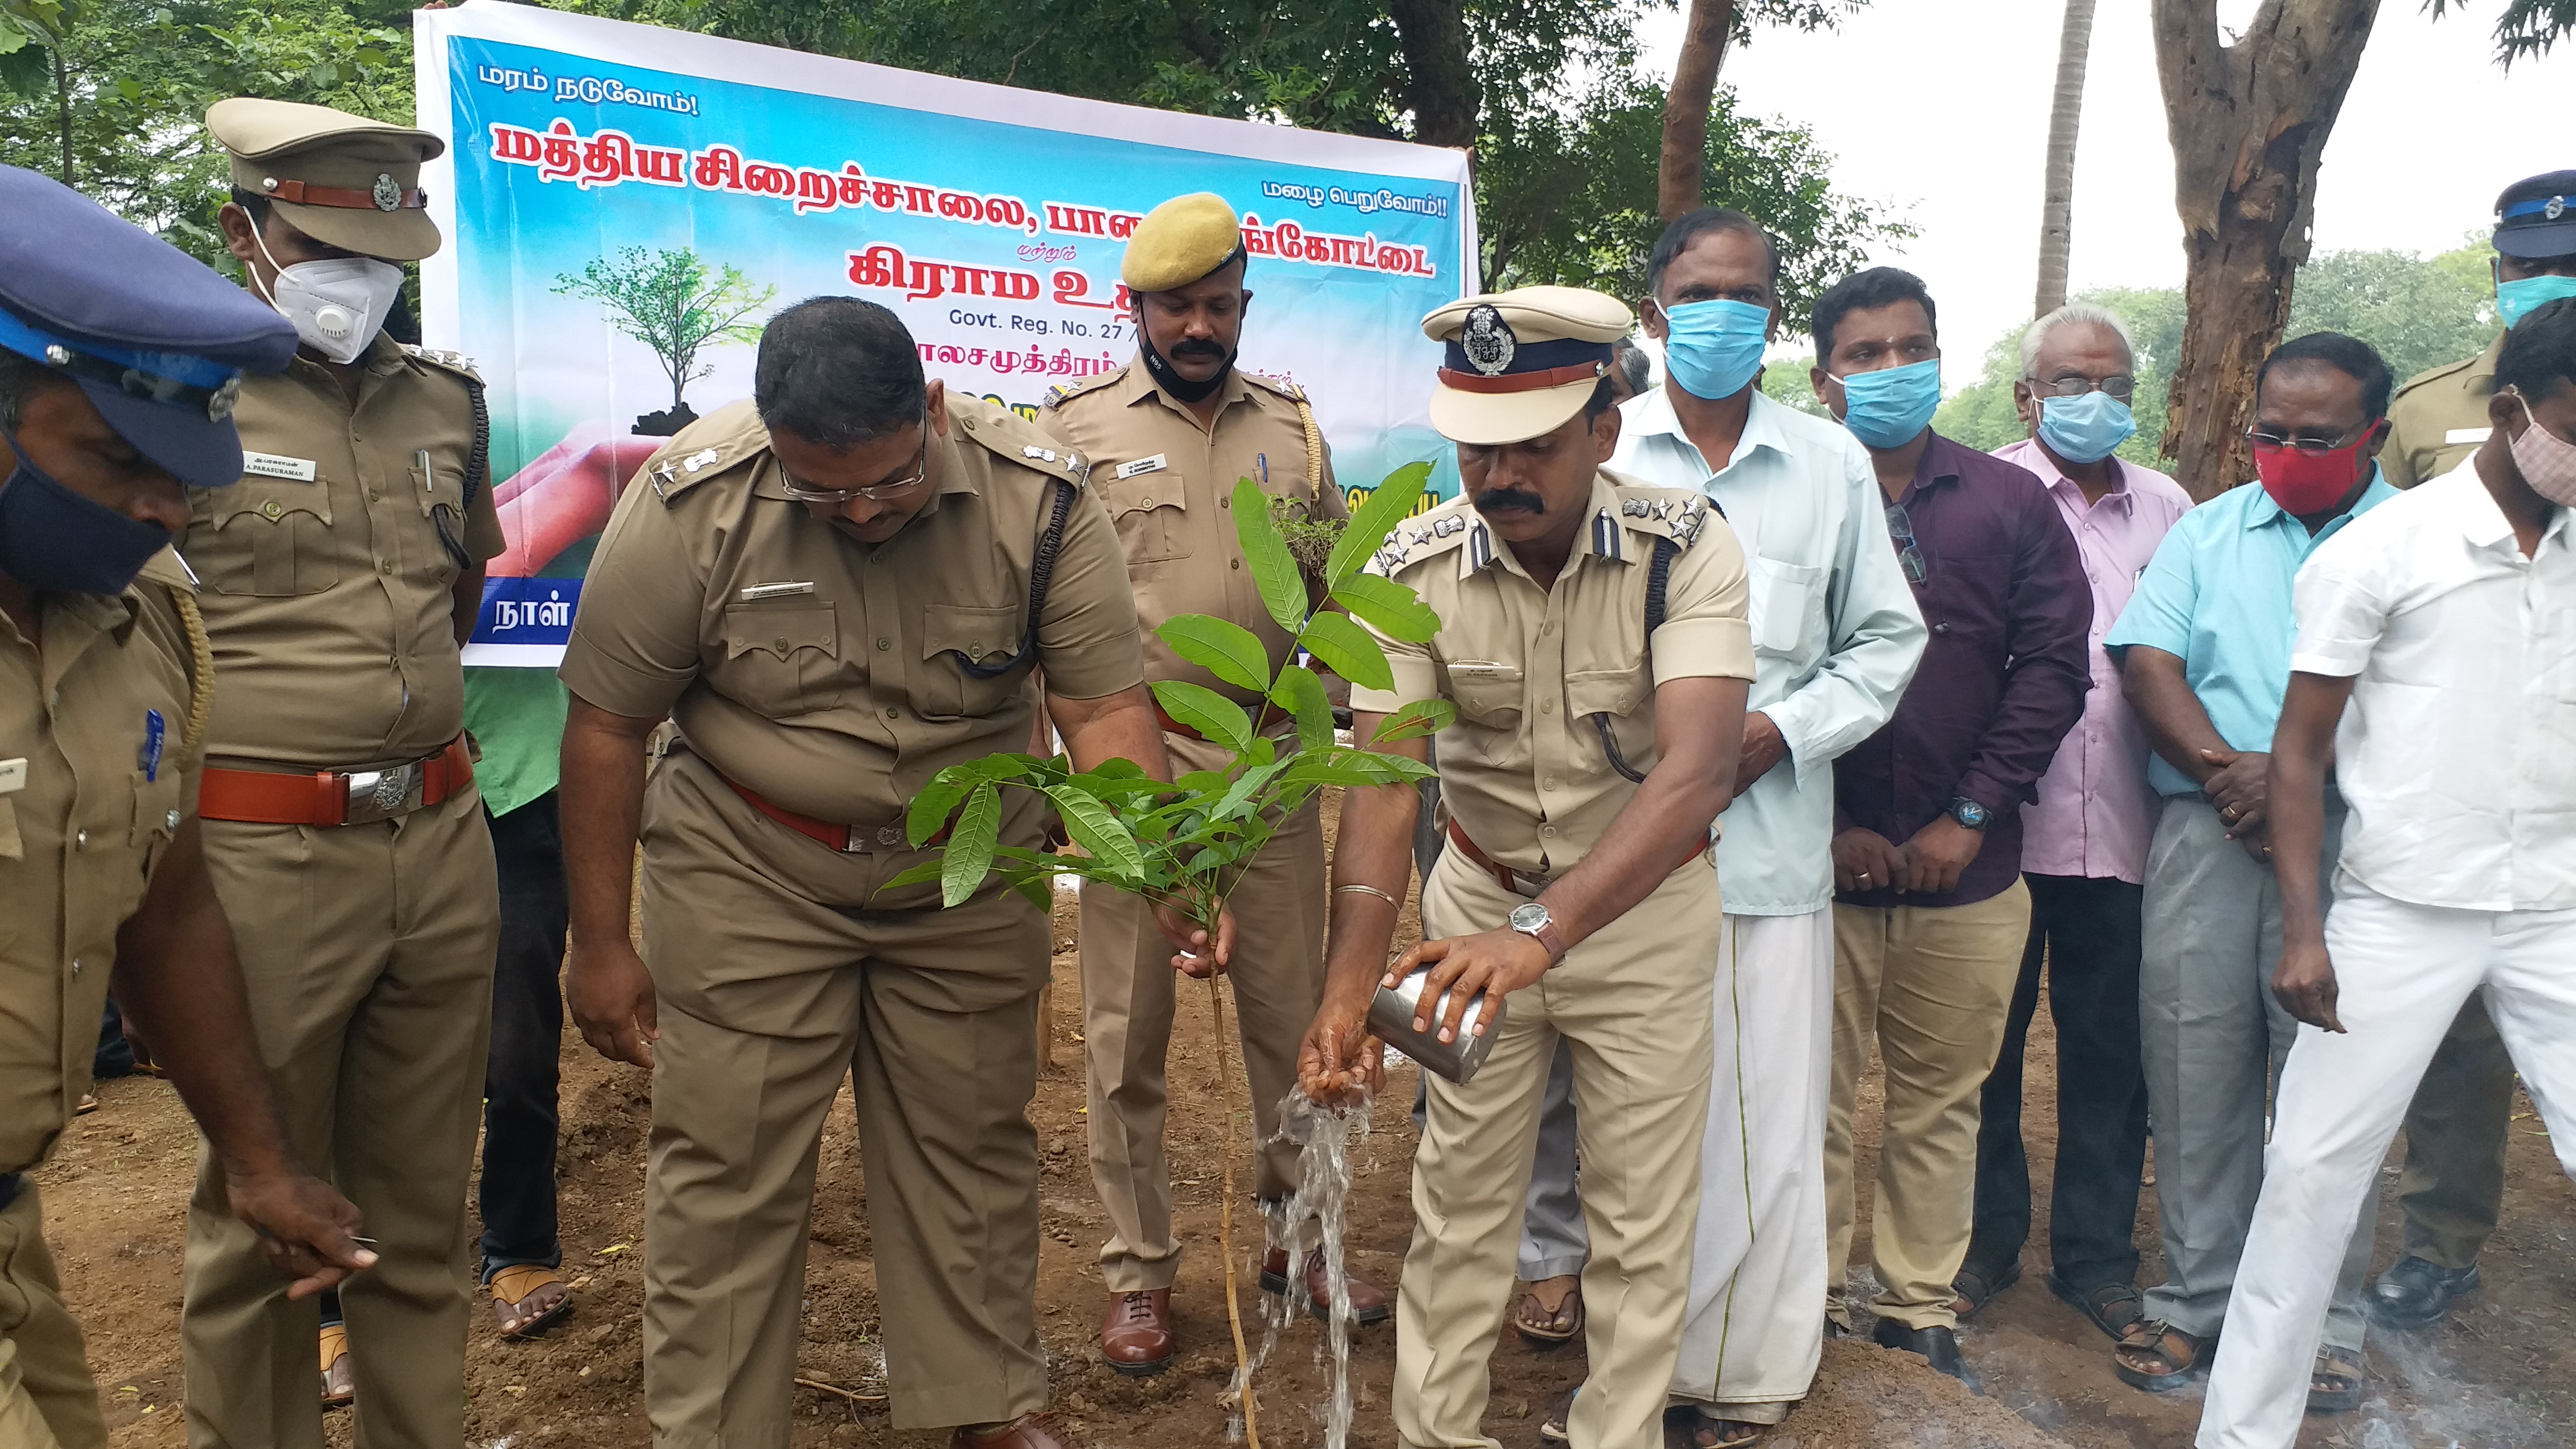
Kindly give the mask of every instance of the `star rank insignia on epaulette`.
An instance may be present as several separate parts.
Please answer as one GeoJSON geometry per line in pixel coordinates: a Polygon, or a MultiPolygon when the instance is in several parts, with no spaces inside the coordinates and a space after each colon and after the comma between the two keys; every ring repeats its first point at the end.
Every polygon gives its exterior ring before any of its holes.
{"type": "Polygon", "coordinates": [[[1712,506],[1704,497],[1694,497],[1685,502],[1672,522],[1672,536],[1685,548],[1692,546],[1704,525],[1712,506]]]}

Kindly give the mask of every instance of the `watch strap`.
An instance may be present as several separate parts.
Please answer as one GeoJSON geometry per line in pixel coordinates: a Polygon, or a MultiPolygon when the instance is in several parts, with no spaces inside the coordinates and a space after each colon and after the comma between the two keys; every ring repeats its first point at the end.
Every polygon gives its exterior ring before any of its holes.
{"type": "Polygon", "coordinates": [[[1552,964],[1565,956],[1568,948],[1552,919],[1534,928],[1511,927],[1516,931],[1533,939],[1549,952],[1552,964]]]}

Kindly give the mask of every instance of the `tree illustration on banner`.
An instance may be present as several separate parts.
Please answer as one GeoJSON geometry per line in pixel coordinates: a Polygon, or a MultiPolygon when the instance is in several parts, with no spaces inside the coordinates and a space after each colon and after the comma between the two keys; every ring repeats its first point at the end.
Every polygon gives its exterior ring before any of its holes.
{"type": "Polygon", "coordinates": [[[646,436],[673,436],[697,417],[683,400],[686,384],[711,374],[713,364],[699,365],[699,352],[721,342],[755,342],[761,329],[753,318],[775,298],[776,287],[753,288],[745,274],[729,264],[716,269],[689,247],[652,251],[630,246],[615,256],[595,258],[578,274],[559,274],[553,292],[598,301],[610,309],[615,329],[653,349],[673,388],[670,409],[637,417],[633,431],[646,436]]]}

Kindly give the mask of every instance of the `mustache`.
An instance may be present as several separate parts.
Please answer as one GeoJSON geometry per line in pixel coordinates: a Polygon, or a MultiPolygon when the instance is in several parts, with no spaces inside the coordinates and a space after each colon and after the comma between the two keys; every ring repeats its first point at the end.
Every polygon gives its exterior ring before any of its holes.
{"type": "Polygon", "coordinates": [[[1511,511],[1525,511],[1537,515],[1545,515],[1546,509],[1543,498],[1532,492],[1517,488],[1504,488],[1481,493],[1475,496],[1472,506],[1480,513],[1488,515],[1511,511]]]}
{"type": "Polygon", "coordinates": [[[1176,357],[1222,359],[1227,355],[1226,350],[1211,341],[1186,340],[1172,346],[1169,350],[1169,356],[1176,357]]]}

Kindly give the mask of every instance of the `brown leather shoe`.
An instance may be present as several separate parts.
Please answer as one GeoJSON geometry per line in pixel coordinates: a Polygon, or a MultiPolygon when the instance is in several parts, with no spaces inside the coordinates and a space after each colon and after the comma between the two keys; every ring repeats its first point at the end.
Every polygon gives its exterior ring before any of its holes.
{"type": "MultiPolygon", "coordinates": [[[[979,1433],[964,1425],[954,1430],[950,1449],[1085,1449],[1082,1441],[1050,1414],[1042,1412],[1024,1416],[992,1431],[979,1433]]],[[[1148,1295],[1122,1295],[1142,1298],[1148,1295]]]]}
{"type": "MultiPolygon", "coordinates": [[[[1354,1274],[1345,1273],[1345,1284],[1356,1323],[1365,1326],[1382,1322],[1391,1317],[1392,1307],[1386,1295],[1354,1274]]],[[[1324,1255],[1319,1248],[1307,1253],[1302,1274],[1302,1288],[1308,1312],[1319,1319],[1328,1317],[1330,1285],[1324,1255]]],[[[1285,1295],[1288,1290],[1289,1257],[1285,1248],[1272,1247],[1263,1260],[1260,1282],[1264,1292],[1285,1295]]]]}
{"type": "MultiPolygon", "coordinates": [[[[1123,1376],[1136,1377],[1156,1376],[1169,1368],[1175,1356],[1175,1339],[1171,1326],[1168,1289],[1112,1294],[1101,1330],[1101,1349],[1108,1366],[1123,1376]]],[[[995,1443],[1018,1443],[1007,1439],[995,1443]]]]}

